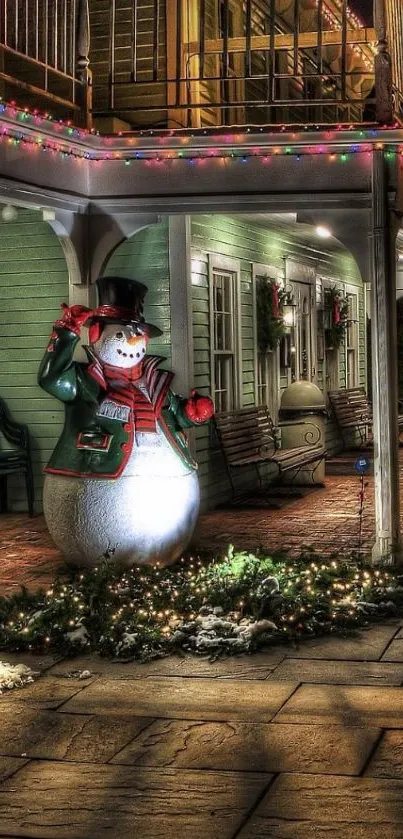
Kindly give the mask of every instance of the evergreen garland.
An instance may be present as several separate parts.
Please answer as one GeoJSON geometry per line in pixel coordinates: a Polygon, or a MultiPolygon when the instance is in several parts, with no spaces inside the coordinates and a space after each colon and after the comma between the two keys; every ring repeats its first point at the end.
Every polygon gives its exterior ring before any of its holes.
{"type": "Polygon", "coordinates": [[[258,279],[256,286],[257,331],[257,339],[259,351],[264,354],[269,350],[275,350],[281,339],[286,335],[281,309],[287,295],[274,279],[265,276],[258,279]],[[277,314],[275,308],[275,295],[278,295],[279,306],[277,314]]]}
{"type": "Polygon", "coordinates": [[[325,341],[327,349],[339,349],[343,341],[345,336],[348,317],[348,299],[343,296],[343,292],[335,286],[327,290],[326,295],[326,308],[330,316],[330,326],[325,329],[325,341]],[[340,321],[335,323],[334,316],[334,309],[336,301],[338,300],[340,321]]]}
{"type": "Polygon", "coordinates": [[[286,640],[295,642],[303,638],[332,633],[344,634],[367,624],[369,620],[403,613],[403,578],[383,569],[374,570],[358,557],[322,559],[309,550],[293,561],[284,555],[270,556],[236,552],[230,547],[226,556],[209,561],[185,560],[170,568],[135,567],[120,575],[106,562],[95,570],[74,573],[69,579],[58,577],[50,589],[32,594],[24,590],[12,596],[0,598],[0,650],[48,651],[71,655],[84,651],[128,659],[147,660],[168,654],[177,649],[216,656],[222,653],[250,652],[266,644],[286,640]]]}

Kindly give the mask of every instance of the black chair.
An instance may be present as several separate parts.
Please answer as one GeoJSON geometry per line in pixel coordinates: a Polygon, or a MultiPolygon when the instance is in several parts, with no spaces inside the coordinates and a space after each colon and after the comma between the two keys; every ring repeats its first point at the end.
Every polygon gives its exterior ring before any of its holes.
{"type": "Polygon", "coordinates": [[[31,518],[34,514],[34,489],[29,434],[27,426],[12,420],[4,401],[0,398],[0,431],[4,436],[5,440],[16,447],[11,450],[0,451],[0,511],[4,513],[8,511],[7,482],[8,476],[16,473],[23,472],[25,477],[29,514],[31,518]]]}

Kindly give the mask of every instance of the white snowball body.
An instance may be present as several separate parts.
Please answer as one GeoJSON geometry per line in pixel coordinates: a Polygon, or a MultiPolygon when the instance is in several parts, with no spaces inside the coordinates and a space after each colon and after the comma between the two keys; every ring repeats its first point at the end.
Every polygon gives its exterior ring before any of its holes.
{"type": "Polygon", "coordinates": [[[123,475],[116,479],[93,479],[46,474],[44,490],[44,513],[51,536],[64,555],[67,561],[80,566],[95,567],[104,557],[120,566],[129,566],[135,564],[172,564],[179,558],[191,537],[199,512],[199,487],[197,473],[184,465],[160,430],[157,434],[137,434],[137,441],[123,475]]]}

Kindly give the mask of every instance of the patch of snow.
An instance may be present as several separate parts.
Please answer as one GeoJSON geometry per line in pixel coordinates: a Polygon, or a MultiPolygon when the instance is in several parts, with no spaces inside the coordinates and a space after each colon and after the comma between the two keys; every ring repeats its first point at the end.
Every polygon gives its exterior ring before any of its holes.
{"type": "Polygon", "coordinates": [[[89,638],[87,630],[83,624],[79,624],[71,631],[66,633],[67,638],[71,643],[75,643],[80,644],[84,647],[88,642],[88,638],[89,638]]]}
{"type": "Polygon", "coordinates": [[[33,682],[35,676],[39,675],[38,671],[34,671],[27,666],[22,664],[14,665],[0,661],[0,694],[8,690],[22,687],[26,684],[33,682]]]}

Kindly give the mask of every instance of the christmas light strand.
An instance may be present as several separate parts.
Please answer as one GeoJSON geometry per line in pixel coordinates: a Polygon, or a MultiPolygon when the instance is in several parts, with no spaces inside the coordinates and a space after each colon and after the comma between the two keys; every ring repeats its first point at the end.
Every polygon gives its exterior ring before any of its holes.
{"type": "Polygon", "coordinates": [[[13,102],[9,105],[0,102],[0,141],[14,147],[33,149],[52,154],[58,154],[63,158],[94,163],[105,162],[120,162],[128,166],[135,161],[142,161],[147,165],[158,165],[173,161],[185,161],[190,165],[201,164],[208,160],[215,160],[221,163],[236,161],[245,163],[252,159],[258,159],[267,164],[273,157],[288,156],[298,162],[303,158],[320,155],[332,162],[336,161],[345,162],[353,155],[371,154],[374,149],[384,149],[387,157],[402,156],[401,135],[397,125],[385,128],[372,126],[364,127],[351,124],[339,124],[335,126],[277,126],[276,130],[266,127],[250,126],[237,129],[207,129],[179,132],[175,130],[142,132],[138,135],[101,137],[63,123],[51,121],[48,115],[42,117],[17,109],[13,102]],[[310,131],[321,132],[321,139],[310,139],[310,131]],[[380,140],[387,130],[387,143],[380,140]],[[259,137],[260,146],[254,141],[259,137]]]}
{"type": "Polygon", "coordinates": [[[403,578],[389,570],[368,568],[360,557],[320,557],[309,550],[292,560],[284,556],[254,555],[229,548],[226,556],[208,561],[190,557],[169,568],[134,567],[120,576],[105,562],[92,571],[77,572],[69,579],[58,577],[47,591],[31,594],[26,591],[0,599],[0,649],[74,654],[83,650],[145,660],[180,649],[201,654],[251,652],[264,644],[332,633],[342,633],[366,625],[372,620],[403,613],[403,578]]]}
{"type": "Polygon", "coordinates": [[[340,149],[336,149],[323,143],[299,146],[279,145],[243,148],[241,144],[233,147],[206,147],[195,150],[191,148],[160,149],[150,148],[146,149],[114,151],[99,150],[93,151],[78,149],[65,143],[59,143],[41,135],[29,136],[4,125],[0,127],[0,141],[14,147],[33,149],[44,153],[57,154],[66,159],[71,158],[80,161],[88,161],[92,163],[113,162],[129,165],[133,162],[142,162],[147,165],[169,163],[177,161],[186,162],[190,165],[203,164],[207,161],[216,161],[223,163],[234,161],[245,163],[253,159],[258,159],[267,164],[273,159],[280,157],[292,158],[297,162],[304,158],[322,157],[331,163],[337,161],[345,163],[353,156],[364,155],[370,156],[374,150],[384,149],[386,158],[393,158],[396,154],[403,157],[403,146],[387,144],[377,141],[354,142],[340,149]]]}

